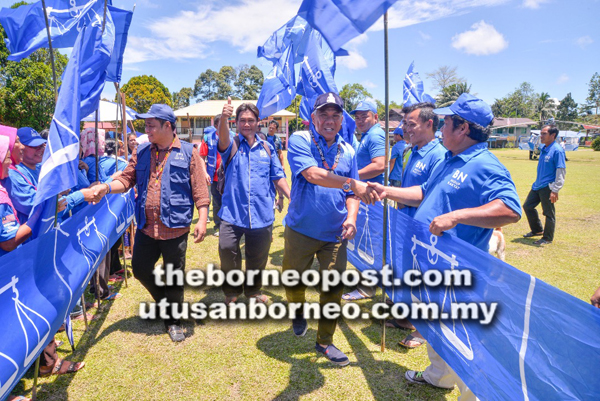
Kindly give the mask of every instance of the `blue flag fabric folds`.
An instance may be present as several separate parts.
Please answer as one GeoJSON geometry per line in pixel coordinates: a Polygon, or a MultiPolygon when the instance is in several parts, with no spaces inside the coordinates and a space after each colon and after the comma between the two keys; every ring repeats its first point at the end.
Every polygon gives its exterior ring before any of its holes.
{"type": "Polygon", "coordinates": [[[414,60],[409,67],[403,83],[403,99],[404,107],[423,102],[430,102],[435,104],[436,100],[425,92],[423,82],[418,73],[414,69],[414,60]]]}
{"type": "MultiPolygon", "coordinates": [[[[17,61],[28,56],[37,49],[48,47],[48,40],[42,3],[39,1],[29,5],[22,5],[15,9],[3,8],[0,12],[0,22],[8,35],[5,41],[10,53],[8,60],[17,61]]],[[[84,25],[102,25],[104,1],[99,0],[47,0],[46,5],[53,48],[67,48],[73,46],[80,31],[84,25]]]]}
{"type": "Polygon", "coordinates": [[[257,52],[257,58],[262,57],[270,61],[274,64],[278,63],[285,51],[291,46],[292,57],[294,57],[294,64],[301,61],[301,58],[296,60],[296,54],[302,54],[304,46],[300,44],[307,42],[307,37],[306,33],[312,29],[303,18],[297,15],[272,34],[263,45],[258,47],[257,52]]]}
{"type": "Polygon", "coordinates": [[[363,33],[385,13],[397,0],[303,0],[301,5],[297,14],[307,20],[310,25],[321,33],[334,52],[337,52],[346,43],[355,37],[363,33]]]}
{"type": "Polygon", "coordinates": [[[110,82],[120,82],[121,78],[124,52],[127,44],[128,32],[134,12],[125,10],[112,6],[108,6],[108,10],[112,18],[115,29],[114,49],[111,56],[110,62],[107,68],[107,75],[106,80],[110,82]]]}
{"type": "Polygon", "coordinates": [[[273,69],[265,79],[257,102],[257,107],[260,112],[260,119],[265,118],[289,106],[296,95],[295,73],[294,68],[292,46],[288,46],[283,53],[273,69]]]}
{"type": "Polygon", "coordinates": [[[87,115],[97,108],[104,83],[108,63],[114,40],[114,33],[108,23],[103,36],[100,25],[85,26],[77,39],[63,76],[63,83],[60,89],[54,115],[51,122],[47,145],[41,166],[38,186],[30,219],[34,238],[48,230],[53,224],[55,209],[55,196],[64,191],[76,187],[79,155],[79,139],[81,115],[87,115]]]}
{"type": "MultiPolygon", "coordinates": [[[[442,312],[451,313],[451,304],[466,303],[499,303],[492,324],[484,325],[477,320],[453,319],[410,320],[435,350],[455,371],[480,400],[593,400],[600,394],[600,378],[596,372],[597,363],[600,358],[600,314],[597,309],[517,269],[479,249],[451,235],[433,236],[426,225],[389,206],[387,263],[392,267],[392,280],[403,278],[403,273],[409,270],[417,270],[424,274],[431,269],[446,272],[452,270],[469,270],[473,277],[473,286],[390,286],[385,289],[392,301],[412,304],[421,302],[437,304],[442,312]]],[[[368,269],[382,270],[382,247],[383,207],[378,204],[370,207],[361,204],[357,221],[357,235],[348,244],[348,260],[361,271],[368,269]]]]}
{"type": "Polygon", "coordinates": [[[77,303],[100,262],[133,219],[134,207],[134,194],[132,190],[125,194],[110,194],[97,205],[88,205],[57,228],[5,255],[0,258],[0,312],[0,326],[4,328],[0,345],[0,399],[5,399],[40,354],[77,303]]]}

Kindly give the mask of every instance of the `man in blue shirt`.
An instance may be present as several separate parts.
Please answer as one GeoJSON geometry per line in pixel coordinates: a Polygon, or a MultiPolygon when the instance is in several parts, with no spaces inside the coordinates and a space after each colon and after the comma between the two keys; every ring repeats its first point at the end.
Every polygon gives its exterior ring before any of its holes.
{"type": "Polygon", "coordinates": [[[404,139],[404,135],[402,127],[398,126],[393,132],[395,144],[392,148],[390,155],[390,173],[389,177],[390,185],[396,187],[401,187],[403,164],[403,158],[404,152],[407,147],[407,143],[404,139]]]}
{"type": "Polygon", "coordinates": [[[350,112],[355,118],[357,129],[362,135],[356,154],[359,177],[361,181],[369,181],[383,183],[383,173],[385,169],[385,148],[386,134],[379,123],[376,104],[371,100],[364,100],[359,103],[356,109],[350,112]]]}
{"type": "Polygon", "coordinates": [[[276,120],[271,120],[268,125],[267,139],[274,148],[277,154],[279,159],[282,166],[284,165],[281,140],[276,134],[276,133],[279,128],[279,124],[276,120]]]}
{"type": "MultiPolygon", "coordinates": [[[[367,184],[360,182],[354,148],[339,135],[343,119],[343,102],[337,94],[331,92],[317,96],[311,117],[314,125],[309,131],[296,133],[289,139],[288,158],[292,175],[292,192],[284,235],[285,241],[282,271],[293,270],[298,271],[300,275],[311,268],[315,255],[319,261],[320,270],[336,270],[341,273],[347,268],[347,241],[356,235],[356,220],[360,200],[373,204],[367,184]]],[[[349,363],[347,356],[333,345],[333,337],[337,320],[320,318],[315,349],[337,365],[344,366],[349,363]]],[[[320,290],[320,306],[334,302],[339,305],[343,289],[342,283],[327,291],[320,290]]],[[[288,303],[305,303],[306,286],[301,283],[293,287],[285,287],[288,303]]],[[[302,313],[297,313],[292,323],[295,336],[305,336],[308,325],[302,313]]]]}
{"type": "MultiPolygon", "coordinates": [[[[448,150],[444,159],[434,170],[424,184],[407,188],[384,187],[378,184],[368,184],[376,189],[380,197],[386,197],[418,208],[413,218],[429,225],[432,234],[440,236],[445,232],[454,235],[486,252],[494,228],[517,222],[522,214],[515,186],[508,171],[488,149],[486,142],[490,132],[489,126],[493,119],[491,108],[481,100],[469,94],[463,94],[449,107],[435,110],[436,114],[444,115],[443,139],[444,145],[448,150]]],[[[424,372],[407,371],[405,377],[410,383],[427,384],[443,388],[453,388],[456,383],[461,393],[460,401],[468,401],[477,399],[445,361],[427,344],[428,353],[431,363],[424,372]]]]}
{"type": "Polygon", "coordinates": [[[558,192],[563,187],[566,173],[565,154],[564,150],[556,141],[559,131],[557,127],[553,125],[546,125],[541,129],[540,138],[541,145],[537,171],[537,177],[527,198],[523,206],[531,231],[523,236],[526,238],[542,235],[542,238],[533,243],[540,246],[552,243],[554,237],[555,225],[555,208],[554,203],[558,202],[558,192]],[[536,208],[541,202],[543,214],[546,218],[544,227],[543,228],[536,208]]]}
{"type": "Polygon", "coordinates": [[[255,298],[257,302],[268,303],[268,297],[261,293],[262,282],[260,272],[266,268],[272,236],[272,225],[274,221],[274,209],[275,193],[271,181],[277,191],[289,199],[290,193],[283,169],[273,147],[258,135],[259,112],[255,105],[248,103],[241,104],[236,111],[236,123],[239,135],[232,140],[229,133],[228,120],[233,114],[233,107],[230,98],[224,106],[218,129],[219,135],[218,147],[225,170],[225,180],[220,213],[221,223],[219,239],[219,254],[221,262],[221,270],[225,273],[242,268],[242,259],[240,245],[241,237],[245,236],[246,272],[246,280],[243,285],[234,286],[226,282],[222,286],[226,299],[226,303],[236,302],[243,291],[248,299],[255,298]],[[253,283],[249,284],[250,275],[253,283]]]}

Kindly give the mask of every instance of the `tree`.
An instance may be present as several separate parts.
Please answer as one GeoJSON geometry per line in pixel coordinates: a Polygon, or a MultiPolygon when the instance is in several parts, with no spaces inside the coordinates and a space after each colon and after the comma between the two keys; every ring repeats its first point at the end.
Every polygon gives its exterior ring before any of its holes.
{"type": "Polygon", "coordinates": [[[235,85],[236,88],[235,93],[240,99],[247,100],[257,100],[264,81],[264,75],[260,69],[254,65],[250,66],[246,65],[241,65],[238,69],[238,76],[235,85]]]}
{"type": "Polygon", "coordinates": [[[452,67],[444,65],[439,67],[435,70],[429,73],[426,73],[427,78],[433,80],[433,89],[437,89],[441,92],[447,87],[452,85],[461,83],[464,79],[459,77],[457,73],[457,67],[452,67]]]}
{"type": "Polygon", "coordinates": [[[186,107],[190,106],[190,99],[193,95],[192,88],[188,87],[184,87],[178,92],[172,92],[172,101],[173,109],[176,110],[186,107]]]}
{"type": "Polygon", "coordinates": [[[592,77],[588,85],[589,87],[588,97],[586,99],[591,107],[595,109],[595,114],[598,114],[598,110],[600,107],[600,75],[596,72],[592,77]]]}
{"type": "MultiPolygon", "coordinates": [[[[147,112],[152,104],[159,103],[172,105],[171,95],[169,91],[158,79],[151,75],[134,76],[123,86],[121,90],[125,99],[126,105],[130,107],[137,112],[142,113],[147,112]]],[[[133,122],[137,131],[145,132],[144,120],[137,120],[133,122]]]]}
{"type": "Polygon", "coordinates": [[[459,83],[453,84],[442,89],[442,91],[437,98],[437,102],[436,107],[446,107],[450,105],[456,101],[463,93],[471,93],[471,86],[466,82],[459,83]]]}
{"type": "MultiPolygon", "coordinates": [[[[385,113],[385,104],[379,100],[375,100],[377,105],[377,107],[378,117],[380,121],[385,121],[386,116],[385,113]]],[[[404,105],[400,104],[399,104],[394,101],[390,101],[389,108],[390,109],[402,109],[404,105]]]]}
{"type": "Polygon", "coordinates": [[[219,88],[218,82],[219,80],[219,73],[211,69],[207,69],[206,71],[200,74],[195,83],[193,90],[193,96],[200,100],[211,100],[218,99],[217,95],[219,88]]]}
{"type": "Polygon", "coordinates": [[[553,100],[548,93],[542,92],[537,98],[535,106],[539,121],[545,121],[549,118],[555,116],[556,112],[556,105],[553,100]]]}
{"type": "Polygon", "coordinates": [[[511,93],[505,97],[500,99],[496,99],[495,103],[491,106],[495,116],[510,117],[522,117],[534,119],[537,119],[539,116],[536,110],[536,106],[539,96],[535,93],[531,84],[527,82],[524,82],[511,93]]]}
{"type": "Polygon", "coordinates": [[[360,84],[355,83],[353,84],[345,84],[339,94],[344,102],[344,107],[347,112],[354,110],[358,105],[358,103],[366,98],[372,98],[371,92],[368,92],[366,88],[360,84]]]}

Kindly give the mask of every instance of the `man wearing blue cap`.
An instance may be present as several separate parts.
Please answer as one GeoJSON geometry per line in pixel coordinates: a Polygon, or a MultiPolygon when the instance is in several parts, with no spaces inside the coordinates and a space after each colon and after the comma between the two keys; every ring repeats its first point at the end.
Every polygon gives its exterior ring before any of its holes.
{"type": "MultiPolygon", "coordinates": [[[[199,218],[193,233],[195,244],[203,241],[206,231],[209,198],[206,182],[206,171],[204,163],[191,144],[180,141],[176,134],[175,127],[176,118],[171,108],[164,104],[153,104],[148,113],[135,115],[138,119],[145,119],[145,131],[148,136],[149,142],[139,145],[134,152],[129,163],[121,175],[115,180],[109,183],[102,183],[93,187],[97,202],[108,193],[124,193],[137,184],[138,192],[135,208],[135,214],[138,227],[136,234],[132,260],[133,273],[150,293],[156,302],[166,299],[170,310],[183,302],[184,289],[183,285],[156,285],[160,278],[153,275],[154,267],[159,258],[163,256],[163,266],[174,271],[183,271],[185,267],[187,242],[193,215],[193,205],[198,209],[199,218]]],[[[179,342],[185,339],[180,320],[171,316],[163,321],[173,342],[179,342]]]]}
{"type": "Polygon", "coordinates": [[[390,185],[396,187],[401,187],[403,164],[403,157],[408,144],[404,139],[404,135],[402,127],[398,126],[393,132],[394,138],[395,143],[391,150],[390,155],[390,173],[389,177],[390,185]]]}
{"type": "MultiPolygon", "coordinates": [[[[450,107],[434,110],[435,114],[445,115],[443,131],[443,144],[448,150],[443,161],[437,166],[423,185],[406,188],[383,187],[379,184],[368,184],[376,189],[380,197],[385,197],[417,208],[414,218],[429,225],[432,234],[439,236],[445,232],[458,237],[487,252],[489,240],[494,228],[517,222],[521,215],[521,208],[515,186],[508,171],[488,149],[486,142],[490,132],[489,127],[493,119],[491,108],[481,100],[469,94],[463,94],[450,107]]],[[[410,383],[427,384],[443,388],[452,388],[457,384],[461,393],[459,400],[466,401],[478,399],[452,369],[434,350],[428,342],[427,347],[431,364],[423,372],[407,371],[405,377],[410,383]]],[[[444,344],[453,344],[450,339],[444,344]]]]}
{"type": "Polygon", "coordinates": [[[373,100],[367,99],[360,102],[355,110],[351,111],[350,114],[354,115],[357,129],[362,135],[356,154],[359,177],[361,181],[366,181],[377,182],[383,184],[383,173],[385,169],[385,148],[386,134],[379,123],[376,104],[373,100]]]}
{"type": "MultiPolygon", "coordinates": [[[[285,221],[286,225],[284,235],[285,241],[282,271],[293,270],[302,273],[311,268],[315,255],[319,261],[320,271],[335,270],[341,273],[347,268],[347,241],[356,235],[356,221],[360,200],[368,204],[374,203],[366,183],[359,181],[355,152],[351,144],[340,137],[343,119],[343,101],[336,93],[330,92],[317,97],[311,116],[314,126],[308,131],[297,133],[289,138],[288,159],[292,175],[292,187],[291,200],[285,221]]],[[[333,345],[333,340],[337,319],[326,319],[322,316],[319,320],[315,350],[335,364],[343,367],[349,363],[347,356],[333,345]]],[[[334,303],[339,305],[343,291],[343,283],[326,291],[320,290],[320,305],[334,303]]],[[[296,286],[285,287],[288,303],[305,303],[306,286],[301,283],[296,286]]],[[[291,323],[295,336],[305,336],[308,326],[303,314],[298,313],[291,323]]]]}

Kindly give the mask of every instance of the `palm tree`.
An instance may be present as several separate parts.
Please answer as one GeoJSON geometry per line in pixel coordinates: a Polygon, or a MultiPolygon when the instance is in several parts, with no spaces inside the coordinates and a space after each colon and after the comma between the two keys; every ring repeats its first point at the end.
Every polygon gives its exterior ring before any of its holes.
{"type": "Polygon", "coordinates": [[[557,106],[555,102],[550,97],[549,93],[542,92],[538,97],[536,104],[536,111],[539,116],[539,121],[544,121],[551,117],[555,117],[557,106]]]}
{"type": "Polygon", "coordinates": [[[462,83],[453,84],[444,88],[443,88],[442,92],[438,95],[436,107],[446,107],[450,105],[456,101],[463,93],[471,93],[471,86],[466,82],[460,82],[462,83]]]}

